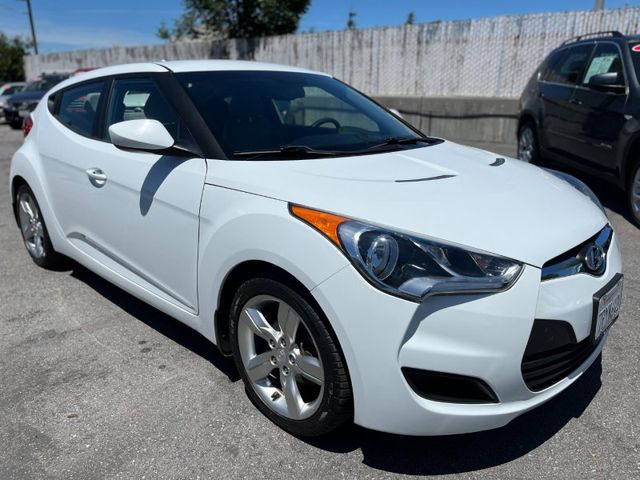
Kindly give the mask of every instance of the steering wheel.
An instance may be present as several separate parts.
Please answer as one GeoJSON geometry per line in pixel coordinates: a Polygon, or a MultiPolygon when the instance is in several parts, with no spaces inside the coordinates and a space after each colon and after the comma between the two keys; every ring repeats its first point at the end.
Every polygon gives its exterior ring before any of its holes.
{"type": "Polygon", "coordinates": [[[326,123],[332,123],[338,131],[341,127],[340,123],[335,119],[330,117],[323,117],[314,122],[311,126],[313,128],[317,128],[326,123]]]}

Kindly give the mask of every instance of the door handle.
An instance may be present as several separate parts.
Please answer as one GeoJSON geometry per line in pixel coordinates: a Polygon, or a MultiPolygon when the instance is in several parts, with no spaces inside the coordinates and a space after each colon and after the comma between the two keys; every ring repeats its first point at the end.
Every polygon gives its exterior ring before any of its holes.
{"type": "Polygon", "coordinates": [[[577,105],[582,105],[582,101],[576,98],[572,98],[568,101],[571,103],[577,105]]]}
{"type": "Polygon", "coordinates": [[[90,181],[94,186],[101,187],[105,185],[107,180],[107,176],[101,169],[97,168],[91,168],[86,170],[86,173],[90,181]]]}

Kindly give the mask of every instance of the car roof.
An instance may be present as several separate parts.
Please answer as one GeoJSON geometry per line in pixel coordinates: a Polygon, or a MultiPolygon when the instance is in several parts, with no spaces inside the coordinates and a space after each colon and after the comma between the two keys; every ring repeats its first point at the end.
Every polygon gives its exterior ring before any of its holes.
{"type": "Polygon", "coordinates": [[[305,73],[329,76],[324,73],[297,67],[252,61],[226,60],[177,60],[175,61],[160,61],[156,63],[137,63],[125,64],[95,69],[70,78],[62,82],[51,89],[52,93],[68,86],[88,80],[101,78],[107,76],[134,73],[161,73],[169,71],[177,73],[190,72],[217,71],[276,71],[305,73]]]}
{"type": "Polygon", "coordinates": [[[189,72],[214,71],[272,71],[295,72],[305,73],[327,75],[326,74],[307,69],[291,66],[269,63],[252,61],[232,60],[191,60],[161,61],[159,64],[176,73],[189,72]]]}

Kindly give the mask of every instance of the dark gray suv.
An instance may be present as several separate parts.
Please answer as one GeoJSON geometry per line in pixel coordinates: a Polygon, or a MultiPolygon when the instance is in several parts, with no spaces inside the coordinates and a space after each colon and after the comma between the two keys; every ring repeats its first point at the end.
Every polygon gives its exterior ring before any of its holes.
{"type": "Polygon", "coordinates": [[[552,52],[540,65],[528,83],[520,99],[520,113],[518,131],[518,157],[525,161],[541,163],[546,160],[562,163],[611,182],[625,191],[632,219],[640,227],[640,35],[627,36],[617,32],[601,32],[578,37],[566,42],[552,52]]]}

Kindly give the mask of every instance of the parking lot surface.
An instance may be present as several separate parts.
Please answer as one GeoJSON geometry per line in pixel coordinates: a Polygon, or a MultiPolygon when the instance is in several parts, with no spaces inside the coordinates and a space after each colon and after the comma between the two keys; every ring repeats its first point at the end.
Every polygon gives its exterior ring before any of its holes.
{"type": "Polygon", "coordinates": [[[280,430],[260,414],[248,400],[232,362],[192,330],[148,306],[77,265],[61,271],[42,271],[28,258],[12,216],[8,183],[10,157],[22,142],[22,134],[0,124],[0,446],[0,480],[53,478],[64,479],[123,478],[171,479],[222,478],[390,478],[399,475],[437,475],[446,478],[573,479],[640,478],[640,231],[625,220],[622,196],[608,186],[590,182],[604,202],[620,240],[624,260],[625,290],[621,317],[613,327],[602,358],[571,387],[555,399],[498,430],[461,436],[416,438],[387,435],[352,426],[320,440],[300,440],[280,430]]]}

